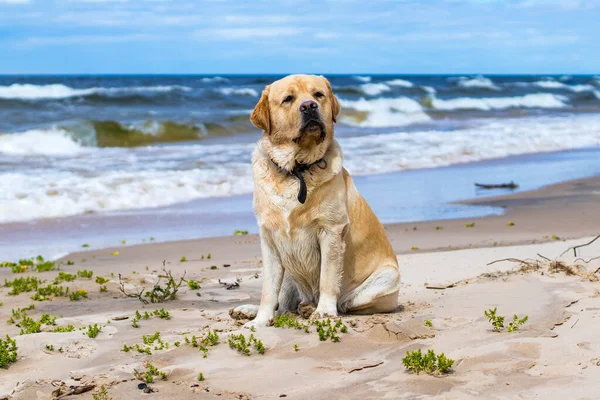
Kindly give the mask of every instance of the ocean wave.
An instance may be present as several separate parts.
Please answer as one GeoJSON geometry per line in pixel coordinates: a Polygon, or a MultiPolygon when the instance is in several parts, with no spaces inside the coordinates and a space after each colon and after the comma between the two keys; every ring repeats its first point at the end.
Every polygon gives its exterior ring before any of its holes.
{"type": "Polygon", "coordinates": [[[470,89],[473,88],[493,90],[501,90],[501,88],[494,84],[492,80],[488,78],[482,76],[478,76],[474,78],[461,77],[458,81],[457,85],[462,88],[470,89]]]}
{"type": "Polygon", "coordinates": [[[206,136],[230,134],[236,132],[235,125],[230,129],[221,124],[215,123],[208,123],[197,124],[150,120],[142,122],[126,124],[115,121],[105,120],[107,121],[87,121],[69,126],[55,126],[45,129],[38,129],[8,134],[0,134],[0,154],[29,155],[71,155],[80,153],[94,147],[137,147],[165,143],[196,141],[206,136]]]}
{"type": "Polygon", "coordinates": [[[109,88],[97,87],[77,89],[61,84],[34,85],[30,84],[13,84],[9,86],[0,86],[0,99],[36,100],[53,99],[62,99],[74,97],[82,97],[99,94],[104,95],[114,96],[149,93],[162,93],[174,91],[192,91],[190,87],[175,85],[152,86],[132,87],[121,87],[109,88]]]}
{"type": "Polygon", "coordinates": [[[77,174],[65,172],[35,175],[14,173],[0,175],[0,185],[12,188],[9,195],[0,200],[0,223],[38,219],[79,215],[89,213],[160,207],[200,198],[237,195],[251,192],[253,187],[249,164],[243,166],[212,169],[195,169],[184,171],[156,171],[112,172],[84,178],[77,174]]]}
{"type": "Polygon", "coordinates": [[[16,134],[4,134],[0,135],[0,154],[11,155],[37,155],[60,156],[80,154],[86,150],[64,130],[56,128],[46,130],[30,130],[16,134]]]}
{"type": "Polygon", "coordinates": [[[381,94],[385,92],[391,91],[390,87],[383,83],[366,83],[360,86],[362,92],[367,95],[372,96],[376,96],[381,94]]]}
{"type": "Polygon", "coordinates": [[[343,111],[343,122],[350,125],[370,127],[384,127],[403,126],[415,123],[427,122],[431,119],[423,110],[422,106],[418,102],[406,97],[388,99],[382,98],[367,100],[363,98],[355,101],[340,99],[340,103],[343,111]],[[348,112],[348,109],[353,110],[358,113],[348,112]]]}
{"type": "Polygon", "coordinates": [[[353,76],[353,78],[361,82],[366,83],[371,81],[373,79],[369,76],[353,76]]]}
{"type": "Polygon", "coordinates": [[[400,79],[394,79],[392,80],[384,82],[388,85],[401,87],[410,88],[414,86],[415,85],[411,82],[406,80],[400,79]]]}
{"type": "Polygon", "coordinates": [[[217,76],[213,77],[205,77],[200,79],[200,81],[207,83],[226,82],[230,81],[229,80],[229,79],[223,77],[217,76]]]}
{"type": "Polygon", "coordinates": [[[584,84],[568,85],[564,83],[551,79],[532,82],[517,82],[512,85],[523,87],[529,87],[533,86],[548,90],[566,90],[579,93],[577,92],[589,91],[594,90],[594,86],[590,84],[584,84]]]}
{"type": "Polygon", "coordinates": [[[247,96],[258,97],[259,95],[258,91],[254,89],[250,88],[219,88],[218,91],[224,95],[228,96],[232,95],[243,96],[247,96]]]}
{"type": "MultiPolygon", "coordinates": [[[[14,170],[0,175],[0,184],[3,188],[0,198],[0,223],[92,213],[165,206],[201,198],[228,196],[249,193],[253,190],[250,160],[254,144],[229,143],[224,145],[193,144],[138,148],[100,149],[67,157],[54,157],[47,168],[40,168],[33,173],[14,170]]],[[[600,145],[600,117],[593,115],[570,116],[518,119],[486,120],[468,128],[456,130],[429,130],[371,135],[339,139],[345,155],[345,166],[354,175],[376,174],[411,169],[437,167],[516,155],[581,148],[600,145]]],[[[17,158],[13,157],[14,163],[23,163],[17,158]]],[[[7,162],[7,156],[3,155],[3,162],[7,162]]]]}
{"type": "Polygon", "coordinates": [[[490,122],[471,128],[452,131],[440,131],[436,130],[372,135],[341,140],[345,158],[345,166],[351,173],[359,175],[390,172],[408,169],[431,168],[518,155],[600,146],[600,119],[596,116],[577,116],[575,117],[554,117],[519,119],[506,119],[490,122]]]}
{"type": "Polygon", "coordinates": [[[437,110],[449,111],[456,110],[483,110],[483,111],[513,108],[560,108],[567,107],[568,97],[546,93],[538,93],[512,97],[501,97],[473,98],[467,97],[448,99],[439,99],[435,97],[429,97],[423,101],[424,105],[430,108],[437,110]]]}

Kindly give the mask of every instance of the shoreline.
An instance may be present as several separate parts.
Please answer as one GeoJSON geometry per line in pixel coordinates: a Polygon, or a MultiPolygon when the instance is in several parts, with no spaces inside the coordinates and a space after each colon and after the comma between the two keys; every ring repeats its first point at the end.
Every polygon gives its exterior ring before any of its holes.
{"type": "MultiPolygon", "coordinates": [[[[493,196],[477,199],[461,201],[460,204],[500,207],[505,211],[500,215],[456,219],[384,224],[385,229],[396,253],[401,254],[432,252],[463,249],[540,243],[571,239],[600,234],[600,174],[590,178],[578,179],[548,186],[535,190],[506,195],[493,196]],[[565,207],[571,202],[576,203],[577,207],[565,207]],[[474,223],[473,227],[465,226],[474,223]]],[[[98,255],[118,251],[123,255],[140,251],[157,256],[163,252],[172,253],[171,249],[176,248],[181,254],[193,252],[197,249],[236,245],[237,252],[234,257],[255,258],[260,257],[259,239],[257,233],[239,236],[224,236],[118,246],[72,252],[58,260],[63,260],[91,255],[98,255]]]]}
{"type": "MultiPolygon", "coordinates": [[[[516,181],[520,186],[517,193],[572,179],[600,174],[600,166],[593,162],[600,153],[600,147],[581,150],[537,154],[442,167],[354,177],[356,185],[381,221],[392,226],[405,221],[450,221],[464,217],[473,218],[503,213],[501,204],[483,201],[477,203],[481,198],[506,194],[507,190],[481,191],[474,188],[474,182],[499,182],[516,181]],[[473,203],[466,201],[460,199],[474,199],[473,203]]],[[[255,218],[251,206],[251,194],[230,197],[200,199],[167,207],[82,215],[70,217],[0,224],[0,252],[7,261],[40,255],[54,259],[79,249],[86,242],[96,249],[119,247],[122,241],[132,244],[148,243],[153,236],[158,243],[214,237],[227,237],[237,229],[257,233],[255,218]]],[[[439,224],[451,226],[454,222],[440,222],[439,224]]]]}

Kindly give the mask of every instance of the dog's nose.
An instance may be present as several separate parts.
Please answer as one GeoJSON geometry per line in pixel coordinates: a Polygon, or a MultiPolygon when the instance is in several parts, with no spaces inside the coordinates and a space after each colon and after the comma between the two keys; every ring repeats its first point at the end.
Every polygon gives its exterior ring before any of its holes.
{"type": "Polygon", "coordinates": [[[316,102],[312,100],[309,100],[302,103],[301,104],[299,108],[300,112],[306,114],[310,113],[317,110],[318,106],[316,102]]]}

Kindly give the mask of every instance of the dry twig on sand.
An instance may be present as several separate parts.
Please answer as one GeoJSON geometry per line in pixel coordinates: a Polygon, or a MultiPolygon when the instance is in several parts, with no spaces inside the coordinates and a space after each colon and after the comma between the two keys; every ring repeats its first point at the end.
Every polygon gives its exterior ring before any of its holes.
{"type": "MultiPolygon", "coordinates": [[[[563,272],[568,275],[575,275],[587,279],[592,282],[596,282],[600,280],[600,276],[596,275],[600,272],[600,267],[592,273],[589,273],[584,265],[578,264],[579,261],[588,264],[592,261],[600,259],[600,256],[591,258],[588,260],[581,258],[574,259],[574,264],[571,265],[561,260],[552,260],[538,253],[537,254],[541,260],[535,259],[527,259],[523,260],[514,258],[508,258],[495,260],[487,264],[488,265],[506,261],[520,264],[519,270],[514,272],[529,272],[538,270],[545,266],[550,273],[563,272]]],[[[564,251],[559,257],[560,257],[567,253],[568,251],[573,250],[576,257],[577,255],[577,249],[590,245],[600,238],[600,234],[594,238],[594,239],[587,243],[581,245],[573,246],[564,251]]]]}
{"type": "Polygon", "coordinates": [[[589,242],[587,243],[575,246],[573,246],[564,251],[560,256],[562,256],[566,253],[571,250],[573,250],[574,254],[574,257],[577,257],[577,249],[591,245],[593,243],[600,238],[600,235],[597,236],[589,242]]]}

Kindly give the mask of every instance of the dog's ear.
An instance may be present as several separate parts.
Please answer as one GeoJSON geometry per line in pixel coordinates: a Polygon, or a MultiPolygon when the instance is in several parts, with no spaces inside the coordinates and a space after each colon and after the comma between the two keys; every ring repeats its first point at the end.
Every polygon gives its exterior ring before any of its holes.
{"type": "Polygon", "coordinates": [[[340,111],[341,111],[341,107],[339,102],[337,98],[333,93],[333,91],[329,82],[324,76],[320,76],[325,82],[327,86],[329,93],[328,93],[331,100],[332,114],[332,118],[334,123],[337,122],[337,117],[340,111]]]}
{"type": "Polygon", "coordinates": [[[250,121],[258,128],[262,130],[268,134],[270,133],[270,118],[268,98],[270,87],[271,86],[267,86],[263,91],[261,96],[252,113],[250,117],[250,121]]]}

